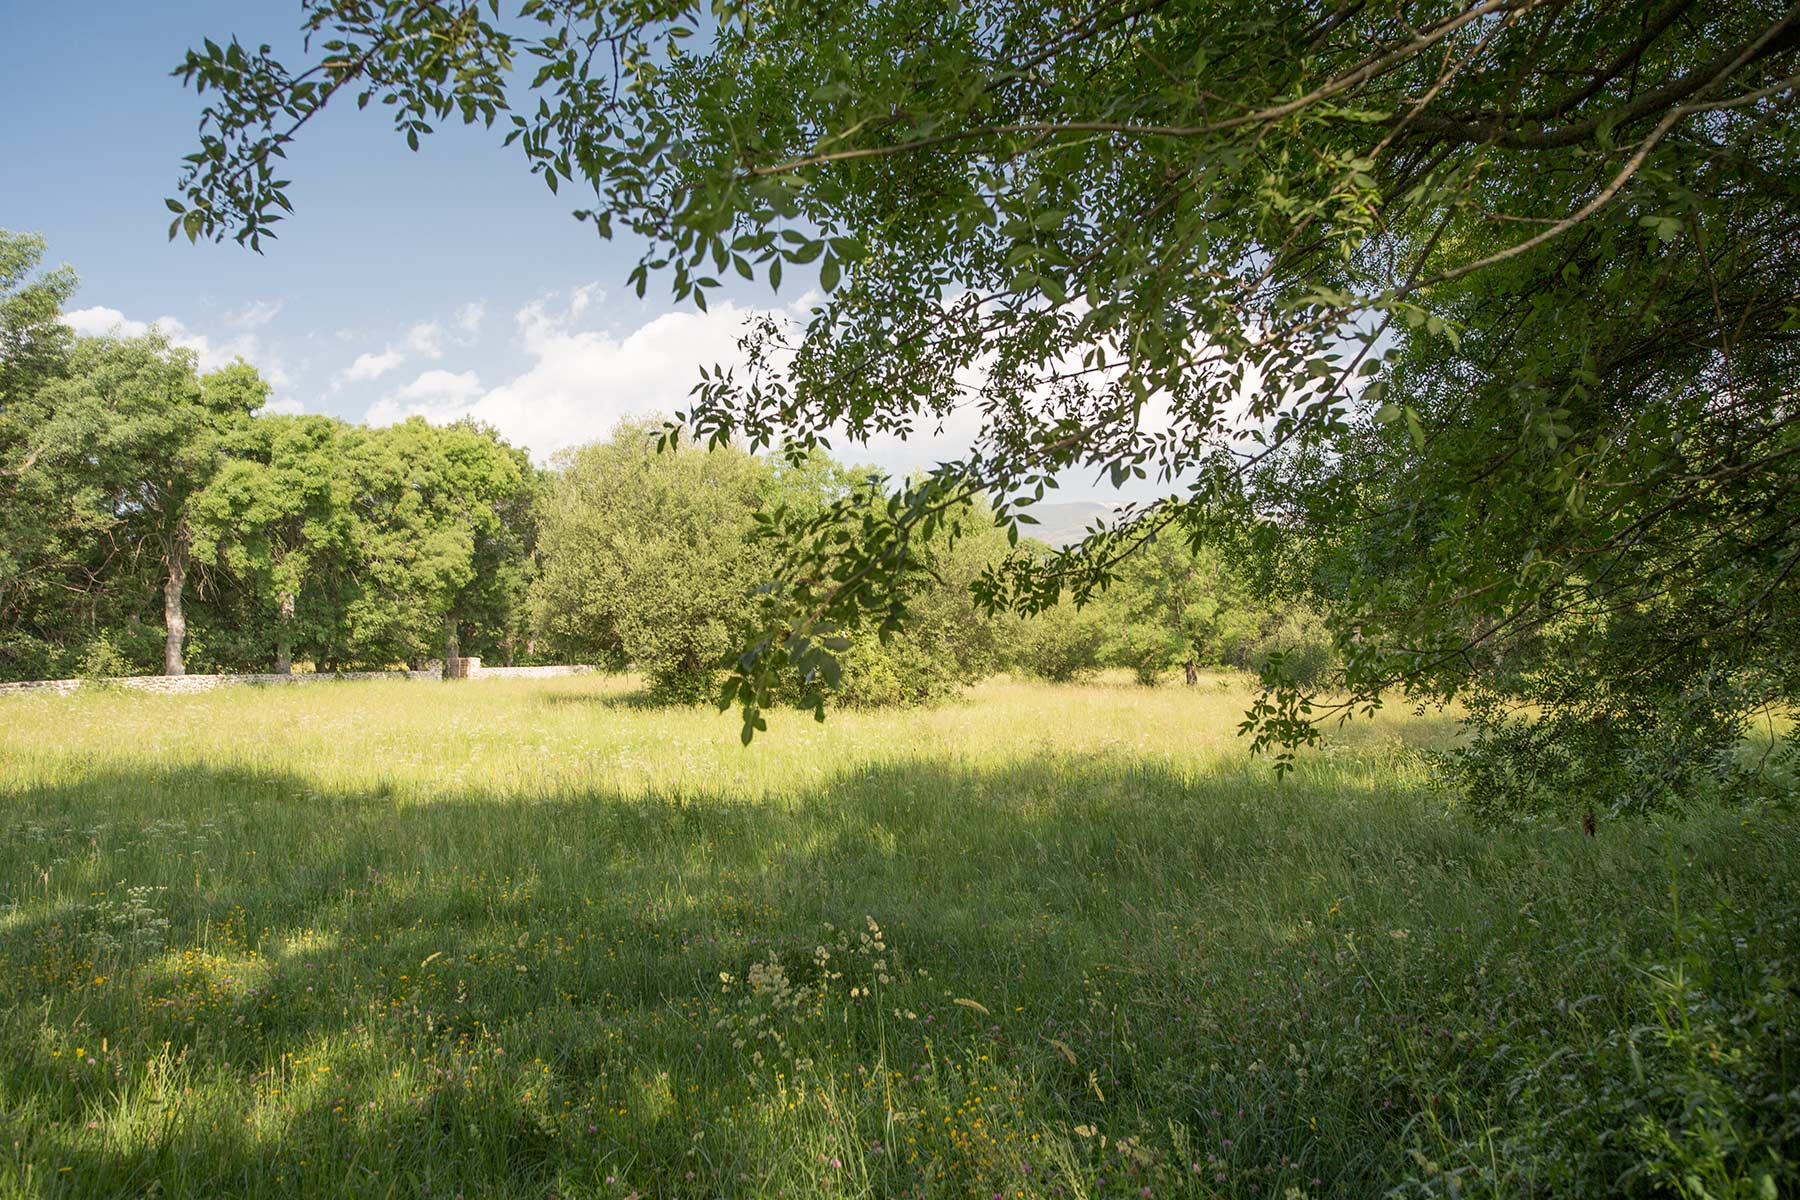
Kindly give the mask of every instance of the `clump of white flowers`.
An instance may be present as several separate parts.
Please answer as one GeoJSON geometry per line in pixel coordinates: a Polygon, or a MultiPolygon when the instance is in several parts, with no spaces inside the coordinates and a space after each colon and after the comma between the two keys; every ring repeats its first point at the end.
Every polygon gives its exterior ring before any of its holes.
{"type": "Polygon", "coordinates": [[[170,921],[160,913],[155,903],[158,895],[168,889],[160,886],[139,885],[126,888],[122,896],[101,900],[88,907],[96,926],[92,939],[96,953],[121,955],[128,958],[137,958],[162,948],[170,921]]]}
{"type": "MultiPolygon", "coordinates": [[[[833,999],[857,1008],[877,1001],[877,992],[904,982],[905,977],[892,953],[885,932],[872,916],[865,917],[863,930],[850,931],[825,923],[825,936],[803,955],[791,954],[786,959],[774,949],[747,967],[741,979],[728,972],[719,973],[722,992],[739,995],[737,1010],[717,1020],[716,1027],[738,1029],[732,1044],[741,1050],[757,1043],[785,1052],[789,1049],[786,1031],[796,1024],[823,1018],[829,1006],[837,1014],[833,999]]],[[[916,1011],[903,1005],[885,1005],[895,1019],[917,1020],[916,1011]]],[[[752,1059],[759,1067],[764,1061],[763,1048],[753,1048],[752,1059]]]]}

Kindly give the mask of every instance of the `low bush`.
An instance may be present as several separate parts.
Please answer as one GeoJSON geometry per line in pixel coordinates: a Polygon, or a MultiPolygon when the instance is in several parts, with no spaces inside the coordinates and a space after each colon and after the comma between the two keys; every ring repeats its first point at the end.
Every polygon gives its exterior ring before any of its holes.
{"type": "Polygon", "coordinates": [[[1012,669],[1054,682],[1070,682],[1101,667],[1106,621],[1097,607],[1078,608],[1066,600],[1020,623],[1010,661],[1012,669]]]}

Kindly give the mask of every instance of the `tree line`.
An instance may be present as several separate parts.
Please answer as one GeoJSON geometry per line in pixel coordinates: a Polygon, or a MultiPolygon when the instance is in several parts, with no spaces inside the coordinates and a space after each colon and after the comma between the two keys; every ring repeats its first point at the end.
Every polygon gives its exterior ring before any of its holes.
{"type": "MultiPolygon", "coordinates": [[[[626,421],[610,439],[563,454],[546,471],[490,428],[468,421],[436,426],[416,417],[387,427],[264,410],[270,386],[245,362],[202,373],[193,354],[155,333],[79,338],[59,318],[77,283],[69,268],[44,270],[41,238],[0,233],[0,678],[376,669],[465,654],[503,662],[562,660],[639,668],[659,699],[715,699],[719,679],[769,614],[765,584],[782,570],[779,523],[845,511],[843,536],[881,518],[888,481],[815,452],[798,460],[750,453],[739,446],[659,446],[656,424],[626,421]]],[[[868,621],[844,631],[823,670],[785,676],[782,694],[798,703],[915,704],[936,701],[986,674],[1013,670],[1065,681],[1103,667],[1127,667],[1146,683],[1178,668],[1267,665],[1273,653],[1313,676],[1330,666],[1329,642],[1316,615],[1265,599],[1216,552],[1173,538],[1159,540],[1085,608],[1065,602],[1035,616],[985,610],[975,584],[1015,548],[986,502],[974,500],[916,539],[906,579],[904,621],[868,621]]]]}
{"type": "Polygon", "coordinates": [[[525,649],[524,598],[530,578],[539,474],[524,451],[474,422],[437,427],[417,419],[378,429],[323,416],[263,412],[270,388],[253,367],[241,362],[201,374],[194,355],[154,331],[135,337],[76,337],[59,316],[77,281],[67,268],[40,273],[44,244],[34,236],[0,234],[0,677],[290,670],[297,659],[319,670],[390,666],[461,651],[511,659],[525,649]]]}
{"type": "MultiPolygon", "coordinates": [[[[782,521],[846,512],[876,520],[889,484],[878,472],[841,466],[816,450],[798,461],[754,455],[736,446],[661,446],[653,422],[625,422],[609,440],[561,454],[544,482],[530,620],[540,647],[562,658],[637,665],[657,695],[682,700],[713,698],[723,671],[769,618],[767,584],[782,568],[782,521]]],[[[1269,591],[1215,550],[1178,537],[1159,538],[1082,606],[1069,599],[1033,615],[990,610],[978,601],[978,581],[1015,551],[1050,556],[1054,548],[1024,538],[1015,547],[990,505],[978,499],[953,510],[945,522],[910,545],[901,616],[890,623],[869,619],[846,628],[833,644],[829,673],[811,678],[790,667],[779,683],[783,700],[809,702],[819,694],[851,706],[930,703],[983,676],[1006,671],[1067,682],[1106,668],[1126,668],[1144,685],[1213,668],[1267,669],[1308,685],[1325,685],[1336,662],[1324,623],[1315,611],[1269,591]]],[[[840,536],[856,536],[860,522],[845,520],[840,536]]]]}

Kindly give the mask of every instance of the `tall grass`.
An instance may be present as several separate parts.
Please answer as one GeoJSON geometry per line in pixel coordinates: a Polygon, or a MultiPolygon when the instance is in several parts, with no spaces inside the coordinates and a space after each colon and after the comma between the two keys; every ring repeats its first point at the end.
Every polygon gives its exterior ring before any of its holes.
{"type": "Polygon", "coordinates": [[[1443,722],[1396,713],[1347,729],[1280,784],[1233,736],[1247,695],[1230,679],[1193,689],[985,684],[964,703],[924,713],[783,714],[746,750],[730,717],[643,706],[625,679],[359,684],[168,697],[109,694],[11,699],[0,714],[0,1192],[37,1196],[1002,1196],[1739,1193],[1793,1187],[1799,1139],[1795,821],[1782,813],[1716,813],[1653,825],[1495,831],[1462,819],[1429,793],[1412,751],[1450,736],[1443,722]]]}

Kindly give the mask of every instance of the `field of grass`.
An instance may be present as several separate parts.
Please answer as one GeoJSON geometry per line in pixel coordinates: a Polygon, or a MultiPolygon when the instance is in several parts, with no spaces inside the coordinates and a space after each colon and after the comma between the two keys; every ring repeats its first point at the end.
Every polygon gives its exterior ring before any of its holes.
{"type": "Polygon", "coordinates": [[[0,700],[0,1194],[33,1196],[684,1197],[1052,1197],[1684,1194],[1771,1196],[1800,1185],[1800,825],[1786,812],[1730,812],[1577,831],[1483,828],[1429,792],[1416,750],[1449,736],[1443,721],[1394,713],[1345,730],[1280,783],[1233,736],[1248,693],[1229,679],[1192,689],[987,683],[959,705],[924,713],[783,714],[746,750],[732,716],[644,707],[624,679],[351,684],[168,697],[102,693],[0,700]]]}

